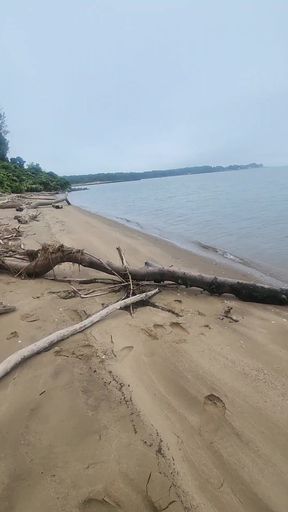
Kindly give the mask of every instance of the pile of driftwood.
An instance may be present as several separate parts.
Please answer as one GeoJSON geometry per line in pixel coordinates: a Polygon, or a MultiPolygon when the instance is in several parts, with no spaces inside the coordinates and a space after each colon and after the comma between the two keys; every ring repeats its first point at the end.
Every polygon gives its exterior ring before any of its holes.
{"type": "MultiPolygon", "coordinates": [[[[21,240],[22,233],[19,226],[15,227],[12,227],[8,224],[0,223],[0,258],[9,256],[16,256],[22,250],[21,243],[20,238],[21,240]]],[[[17,309],[13,306],[6,305],[0,302],[0,314],[8,313],[14,311],[17,309]]]]}
{"type": "MultiPolygon", "coordinates": [[[[180,286],[200,288],[213,295],[220,295],[226,293],[232,294],[242,300],[267,304],[288,305],[288,288],[277,288],[254,283],[192,273],[172,268],[167,268],[148,263],[141,268],[132,268],[128,266],[122,249],[117,248],[121,263],[120,265],[105,261],[82,250],[64,246],[47,244],[36,250],[27,250],[21,246],[11,248],[6,243],[0,249],[0,272],[8,273],[21,278],[41,278],[60,264],[70,262],[109,275],[109,279],[96,277],[89,279],[57,279],[55,275],[51,279],[68,282],[76,282],[83,284],[104,282],[107,287],[106,292],[98,291],[83,294],[73,286],[72,289],[83,298],[96,296],[113,291],[124,290],[125,294],[122,300],[112,304],[83,321],[74,325],[56,332],[18,351],[10,356],[0,364],[0,378],[3,377],[23,361],[49,348],[60,341],[80,332],[104,318],[116,310],[130,307],[136,303],[147,303],[160,289],[154,287],[155,283],[167,286],[172,284],[180,286]],[[139,287],[148,286],[148,290],[143,293],[138,293],[139,287]]],[[[1,306],[7,310],[2,312],[8,312],[9,306],[1,306]]],[[[231,319],[230,309],[229,314],[231,319]]]]}
{"type": "Polygon", "coordinates": [[[213,295],[231,294],[244,301],[283,305],[288,304],[288,288],[278,288],[255,283],[193,273],[172,268],[157,266],[148,262],[141,268],[128,268],[122,250],[118,249],[121,259],[121,265],[103,261],[96,256],[91,255],[83,250],[60,245],[45,244],[40,249],[34,250],[20,249],[18,257],[2,254],[0,258],[0,271],[8,272],[18,276],[33,278],[38,278],[44,276],[58,265],[69,262],[113,276],[117,280],[119,285],[125,281],[132,295],[133,282],[150,283],[174,283],[182,286],[199,288],[208,292],[213,295]]]}
{"type": "Polygon", "coordinates": [[[16,227],[12,227],[8,224],[4,224],[0,224],[0,245],[4,245],[6,246],[19,241],[19,240],[22,235],[22,233],[20,229],[20,226],[16,227]]]}
{"type": "Polygon", "coordinates": [[[19,212],[22,209],[34,209],[40,207],[51,206],[55,206],[61,203],[65,202],[70,205],[67,193],[63,194],[47,193],[45,195],[27,194],[8,195],[6,199],[0,201],[0,209],[17,209],[19,212]]]}
{"type": "MultiPolygon", "coordinates": [[[[105,290],[91,290],[85,293],[72,286],[76,279],[64,279],[71,283],[72,292],[83,298],[89,298],[116,291],[123,290],[125,295],[121,300],[103,309],[82,322],[56,332],[37,342],[14,353],[0,364],[0,378],[7,374],[21,362],[50,347],[56,343],[91,326],[116,310],[128,307],[133,315],[132,304],[148,301],[160,290],[153,289],[156,282],[158,286],[169,286],[173,285],[199,288],[213,295],[232,294],[241,300],[269,304],[288,305],[288,288],[277,288],[250,282],[240,281],[213,276],[197,274],[173,268],[166,268],[146,262],[142,268],[132,268],[128,266],[123,251],[117,248],[120,259],[120,264],[105,262],[96,256],[91,255],[80,249],[68,247],[61,244],[57,245],[46,244],[37,250],[25,249],[19,240],[22,234],[19,226],[15,229],[6,224],[0,226],[0,271],[20,278],[38,278],[46,276],[52,269],[56,280],[54,269],[60,264],[70,262],[109,275],[109,279],[96,277],[91,279],[82,279],[77,282],[83,284],[105,282],[105,290]],[[143,292],[143,288],[148,286],[148,291],[143,292]]],[[[47,194],[43,195],[26,194],[12,196],[0,202],[0,209],[13,208],[18,211],[14,218],[21,224],[26,224],[33,220],[38,220],[39,212],[36,208],[51,206],[55,208],[61,208],[64,201],[70,204],[66,194],[47,194]]],[[[0,304],[0,314],[14,311],[16,307],[0,304]]],[[[236,321],[229,310],[229,317],[236,321]]],[[[161,307],[149,302],[150,305],[161,307]]]]}

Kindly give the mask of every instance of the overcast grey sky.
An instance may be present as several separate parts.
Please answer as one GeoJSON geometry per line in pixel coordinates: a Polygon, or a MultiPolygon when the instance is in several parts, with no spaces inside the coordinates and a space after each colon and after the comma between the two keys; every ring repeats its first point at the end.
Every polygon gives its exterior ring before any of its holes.
{"type": "Polygon", "coordinates": [[[179,167],[197,164],[225,164],[255,161],[277,165],[288,164],[288,0],[5,0],[1,1],[1,55],[0,105],[6,112],[10,130],[10,154],[39,162],[44,168],[61,173],[82,173],[105,170],[138,170],[179,167]]]}

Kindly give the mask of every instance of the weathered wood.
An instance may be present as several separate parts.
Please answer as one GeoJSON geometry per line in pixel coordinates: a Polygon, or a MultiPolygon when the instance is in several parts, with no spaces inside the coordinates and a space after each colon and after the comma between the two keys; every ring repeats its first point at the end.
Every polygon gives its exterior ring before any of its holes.
{"type": "Polygon", "coordinates": [[[0,202],[0,209],[13,209],[25,207],[31,209],[37,208],[38,207],[42,207],[55,205],[62,202],[66,202],[69,206],[71,204],[68,198],[68,193],[62,194],[58,194],[54,193],[54,195],[48,196],[39,196],[39,197],[31,195],[31,196],[20,195],[14,196],[10,199],[0,202]]]}
{"type": "MultiPolygon", "coordinates": [[[[170,268],[151,266],[137,269],[133,268],[128,268],[133,281],[146,281],[157,283],[170,282],[187,287],[195,287],[203,289],[213,295],[220,295],[226,293],[232,294],[244,301],[271,304],[286,305],[288,302],[288,287],[282,288],[278,288],[250,282],[242,281],[201,274],[196,274],[181,270],[170,268]]],[[[121,266],[108,262],[104,262],[100,259],[89,254],[84,251],[62,245],[55,246],[43,245],[41,249],[37,250],[26,250],[21,253],[22,257],[26,257],[27,262],[4,257],[0,258],[0,270],[28,277],[39,277],[45,275],[56,266],[62,263],[69,262],[73,263],[111,275],[115,275],[124,281],[127,280],[127,270],[121,266]]]]}
{"type": "Polygon", "coordinates": [[[2,378],[14,369],[22,362],[41,352],[45,351],[57,343],[71,336],[83,331],[89,327],[102,320],[115,311],[126,307],[134,303],[147,300],[154,296],[159,291],[156,289],[151,291],[144,293],[122,300],[110,305],[81,322],[68,327],[53,333],[50,335],[12,354],[0,364],[0,379],[2,378]]]}
{"type": "Polygon", "coordinates": [[[52,198],[48,200],[40,200],[32,202],[28,207],[28,208],[33,209],[38,207],[51,206],[55,205],[62,202],[67,202],[67,204],[71,204],[70,203],[67,198],[67,194],[63,194],[56,197],[55,198],[55,199],[52,198]]]}
{"type": "Polygon", "coordinates": [[[23,212],[22,214],[18,214],[14,216],[14,219],[18,221],[20,225],[21,224],[27,224],[33,220],[35,221],[39,219],[38,218],[40,214],[40,212],[28,213],[27,210],[23,210],[23,212]]]}
{"type": "Polygon", "coordinates": [[[22,206],[22,202],[14,200],[10,200],[8,201],[4,201],[0,203],[0,209],[15,209],[20,206],[22,206]]]}

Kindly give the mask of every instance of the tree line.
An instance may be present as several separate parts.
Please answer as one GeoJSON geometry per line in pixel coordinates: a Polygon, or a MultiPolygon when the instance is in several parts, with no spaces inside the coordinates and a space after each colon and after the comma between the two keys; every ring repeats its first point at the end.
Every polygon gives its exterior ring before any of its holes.
{"type": "Polygon", "coordinates": [[[69,175],[65,177],[69,182],[72,185],[88,183],[107,183],[132,181],[156,178],[160,178],[196,174],[220,172],[262,167],[262,164],[251,163],[246,165],[238,165],[238,164],[226,166],[201,166],[189,167],[165,170],[155,170],[139,172],[108,172],[77,175],[69,175]]]}
{"type": "Polygon", "coordinates": [[[45,172],[38,163],[32,162],[26,165],[25,160],[19,156],[8,158],[9,145],[9,141],[7,137],[9,132],[7,126],[6,116],[4,112],[0,111],[0,192],[5,193],[41,192],[44,191],[57,191],[69,189],[70,183],[64,178],[59,176],[53,172],[45,172]]]}

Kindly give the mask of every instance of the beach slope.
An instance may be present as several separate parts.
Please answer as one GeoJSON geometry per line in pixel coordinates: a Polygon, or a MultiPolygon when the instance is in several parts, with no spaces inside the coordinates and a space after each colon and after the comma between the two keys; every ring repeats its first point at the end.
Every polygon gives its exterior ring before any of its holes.
{"type": "MultiPolygon", "coordinates": [[[[288,500],[288,442],[287,433],[288,411],[287,401],[288,391],[288,308],[245,303],[230,297],[212,297],[198,290],[175,288],[163,291],[151,301],[161,309],[150,306],[135,309],[134,317],[127,311],[117,312],[92,328],[61,343],[53,349],[26,362],[0,382],[0,508],[1,512],[51,512],[169,511],[234,512],[286,512],[288,500]],[[227,305],[232,307],[236,322],[222,316],[227,305]]],[[[104,260],[117,261],[116,246],[122,246],[129,264],[139,266],[146,260],[202,272],[233,277],[247,277],[237,269],[204,259],[174,245],[73,207],[67,207],[62,210],[43,209],[38,221],[22,227],[24,246],[37,248],[43,242],[56,242],[84,249],[104,260]]],[[[59,329],[80,321],[104,306],[121,298],[123,292],[83,299],[71,296],[69,284],[44,279],[24,280],[1,274],[0,279],[1,301],[16,306],[17,310],[1,317],[0,360],[17,350],[59,329]]],[[[66,264],[54,270],[57,277],[72,276],[76,278],[96,275],[93,271],[66,264]]],[[[14,212],[2,211],[0,221],[13,223],[14,212]]],[[[104,285],[87,285],[83,290],[98,288],[104,285]]]]}

